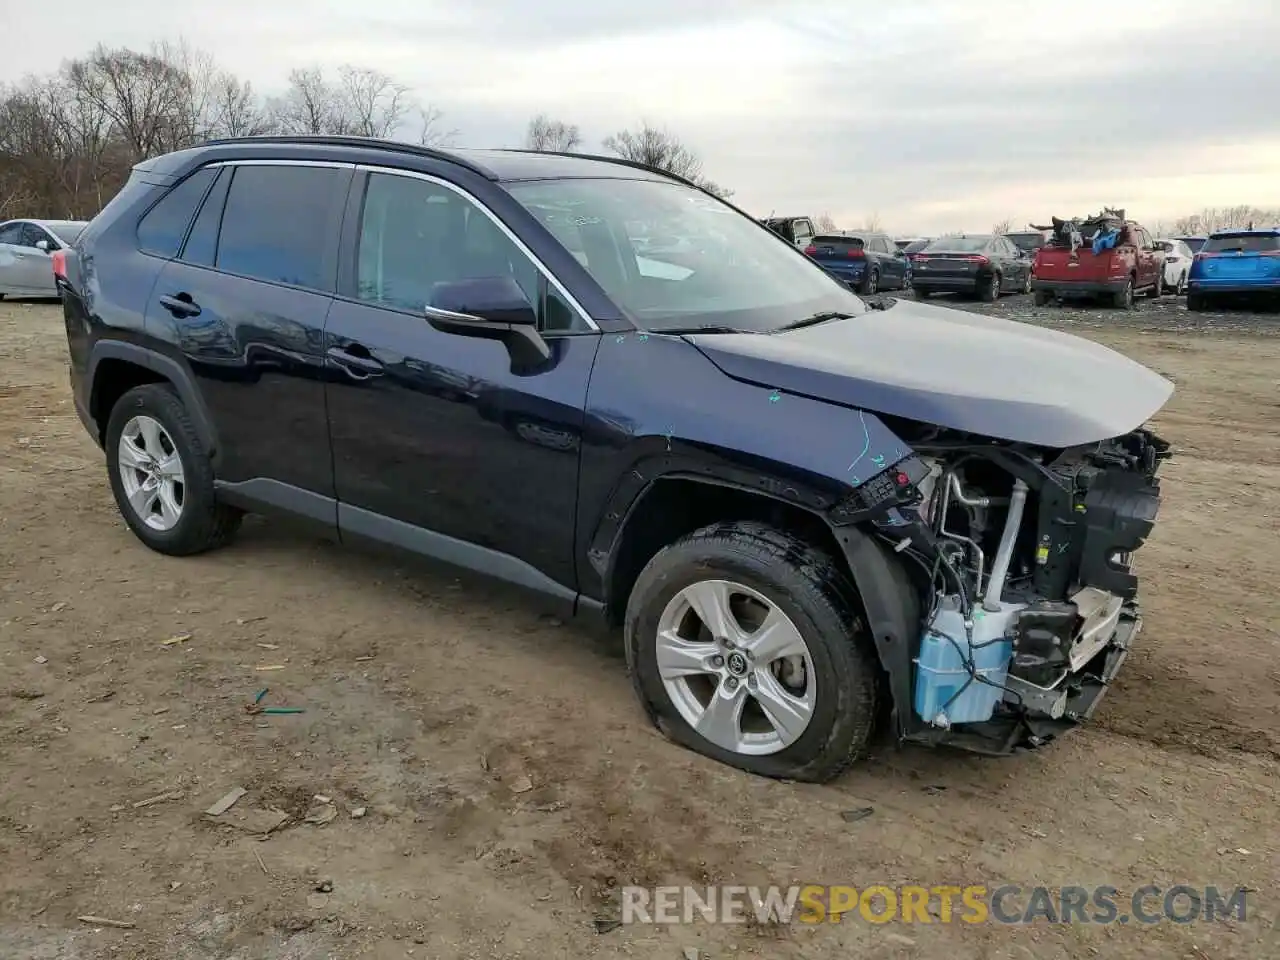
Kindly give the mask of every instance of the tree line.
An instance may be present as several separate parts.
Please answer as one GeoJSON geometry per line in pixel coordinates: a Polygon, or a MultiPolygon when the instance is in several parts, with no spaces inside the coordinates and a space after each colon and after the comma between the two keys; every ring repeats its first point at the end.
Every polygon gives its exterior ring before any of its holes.
{"type": "MultiPolygon", "coordinates": [[[[292,71],[282,92],[269,96],[217,65],[211,56],[182,42],[161,42],[144,51],[100,45],[86,56],[66,61],[57,71],[0,87],[0,221],[24,216],[52,219],[90,219],[122,186],[133,166],[141,160],[212,139],[272,134],[299,135],[350,135],[402,140],[443,147],[454,142],[459,132],[445,123],[443,113],[392,77],[374,68],[346,65],[329,72],[317,66],[292,71]]],[[[637,130],[621,130],[603,139],[601,148],[622,157],[655,166],[694,181],[725,197],[732,192],[704,177],[700,158],[674,134],[645,122],[637,130]]],[[[530,122],[526,139],[531,149],[577,151],[584,143],[578,128],[540,115],[530,122]]]]}

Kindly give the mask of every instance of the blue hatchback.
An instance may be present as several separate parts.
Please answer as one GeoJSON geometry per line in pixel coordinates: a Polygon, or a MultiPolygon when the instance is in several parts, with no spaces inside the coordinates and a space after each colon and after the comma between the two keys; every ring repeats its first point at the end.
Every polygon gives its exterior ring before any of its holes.
{"type": "Polygon", "coordinates": [[[1212,301],[1223,297],[1262,293],[1280,295],[1280,227],[1253,230],[1227,230],[1213,233],[1195,255],[1189,274],[1188,307],[1193,310],[1205,310],[1212,301]]]}

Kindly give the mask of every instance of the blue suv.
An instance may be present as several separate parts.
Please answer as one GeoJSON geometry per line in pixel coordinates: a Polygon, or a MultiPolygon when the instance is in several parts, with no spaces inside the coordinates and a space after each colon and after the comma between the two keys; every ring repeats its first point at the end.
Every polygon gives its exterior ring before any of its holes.
{"type": "Polygon", "coordinates": [[[621,160],[514,151],[443,151],[371,140],[321,137],[221,141],[147,160],[54,267],[64,311],[75,409],[104,453],[107,477],[124,521],[147,547],[185,556],[226,544],[246,511],[283,514],[343,542],[384,544],[518,583],[566,611],[622,628],[629,671],[646,714],[669,738],[716,759],[762,775],[823,781],[862,756],[881,720],[895,739],[1005,753],[1046,743],[1091,715],[1141,627],[1129,558],[1150,532],[1161,500],[1157,472],[1168,446],[1142,426],[1172,393],[1168,380],[1102,346],[1050,330],[913,303],[864,300],[762,224],[684,179],[621,160]]]}
{"type": "Polygon", "coordinates": [[[1213,233],[1194,256],[1188,279],[1188,308],[1196,311],[1208,309],[1213,303],[1227,298],[1261,294],[1280,297],[1280,227],[1255,230],[1228,230],[1213,233]]]}

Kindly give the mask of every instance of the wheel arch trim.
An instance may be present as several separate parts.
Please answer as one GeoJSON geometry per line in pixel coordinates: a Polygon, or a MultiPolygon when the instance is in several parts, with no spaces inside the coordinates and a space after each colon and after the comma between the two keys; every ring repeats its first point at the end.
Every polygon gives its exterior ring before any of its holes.
{"type": "Polygon", "coordinates": [[[105,360],[121,360],[145,369],[169,382],[183,403],[209,456],[215,458],[218,451],[217,435],[211,417],[188,368],[178,361],[155,350],[131,342],[112,340],[100,340],[92,347],[86,376],[90,386],[89,409],[95,414],[100,383],[98,375],[101,363],[105,360]]]}

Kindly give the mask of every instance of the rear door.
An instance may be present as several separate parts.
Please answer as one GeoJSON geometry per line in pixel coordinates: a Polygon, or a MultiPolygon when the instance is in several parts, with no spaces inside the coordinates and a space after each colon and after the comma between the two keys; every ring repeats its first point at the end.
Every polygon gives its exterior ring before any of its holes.
{"type": "Polygon", "coordinates": [[[331,459],[324,403],[322,334],[334,287],[341,216],[354,167],[346,164],[245,161],[207,168],[208,190],[191,229],[180,231],[180,254],[165,265],[153,289],[146,316],[148,334],[168,342],[190,367],[211,415],[220,451],[219,480],[244,496],[297,511],[330,524],[336,522],[331,459]]]}
{"type": "Polygon", "coordinates": [[[808,219],[802,218],[795,219],[792,226],[794,241],[802,249],[808,246],[813,241],[815,234],[812,224],[808,219]]]}

